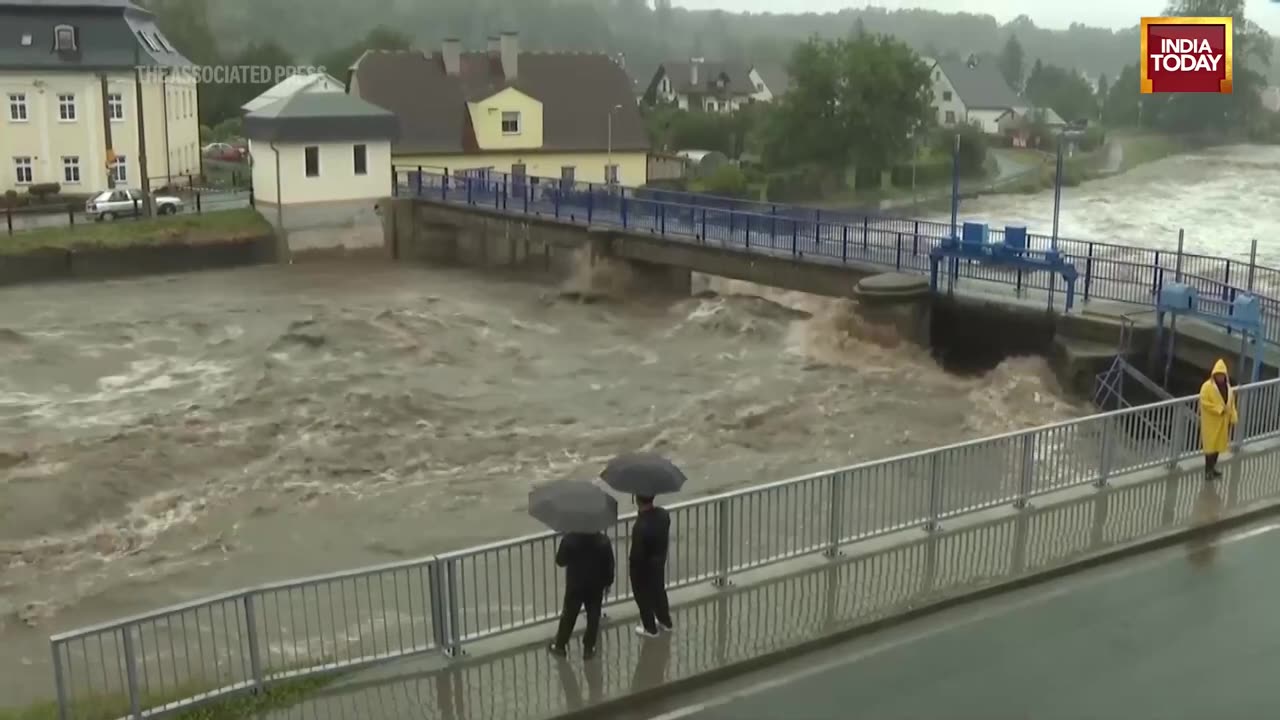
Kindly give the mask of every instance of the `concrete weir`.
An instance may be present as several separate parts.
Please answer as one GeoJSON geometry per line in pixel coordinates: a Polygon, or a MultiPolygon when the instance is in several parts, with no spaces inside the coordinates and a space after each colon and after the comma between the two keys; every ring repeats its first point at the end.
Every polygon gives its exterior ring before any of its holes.
{"type": "MultiPolygon", "coordinates": [[[[589,300],[610,296],[622,298],[645,294],[689,295],[693,273],[739,280],[781,289],[856,300],[862,320],[881,327],[890,327],[904,340],[929,349],[943,366],[957,373],[987,372],[1008,357],[1038,355],[1049,359],[1063,387],[1081,396],[1092,396],[1095,377],[1110,366],[1120,349],[1123,323],[1130,325],[1125,353],[1133,365],[1163,376],[1153,351],[1155,330],[1151,314],[1138,305],[1095,301],[1069,313],[1050,311],[1037,289],[1013,294],[1008,287],[968,279],[954,293],[933,294],[925,276],[884,271],[883,267],[859,263],[798,262],[790,254],[753,251],[716,242],[676,241],[634,228],[587,226],[536,214],[512,214],[497,209],[447,203],[424,198],[394,198],[383,200],[385,244],[391,257],[403,261],[484,268],[521,274],[561,285],[567,295],[589,300]]],[[[1206,323],[1180,323],[1174,362],[1168,366],[1170,387],[1178,392],[1192,392],[1218,356],[1233,364],[1239,354],[1239,340],[1206,323]]],[[[1271,368],[1280,366],[1280,356],[1270,352],[1264,363],[1271,368]]]]}

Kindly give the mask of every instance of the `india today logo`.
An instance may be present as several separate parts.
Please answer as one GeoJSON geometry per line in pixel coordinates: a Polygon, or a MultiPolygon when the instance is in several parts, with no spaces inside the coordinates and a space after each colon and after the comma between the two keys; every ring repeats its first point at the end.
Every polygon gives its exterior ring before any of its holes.
{"type": "Polygon", "coordinates": [[[1159,17],[1141,19],[1141,80],[1140,89],[1142,94],[1184,92],[1231,94],[1232,88],[1233,33],[1231,17],[1159,17]]]}

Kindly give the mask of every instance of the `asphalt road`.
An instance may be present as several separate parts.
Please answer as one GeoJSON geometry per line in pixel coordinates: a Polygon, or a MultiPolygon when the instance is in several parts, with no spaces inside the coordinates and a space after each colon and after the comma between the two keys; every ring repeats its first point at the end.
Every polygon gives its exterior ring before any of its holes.
{"type": "MultiPolygon", "coordinates": [[[[249,207],[249,193],[245,191],[210,191],[201,194],[201,212],[211,212],[249,207]]],[[[12,228],[14,233],[32,229],[54,227],[64,227],[72,222],[67,212],[59,212],[50,214],[13,214],[12,219],[12,228]]],[[[196,202],[193,196],[183,195],[184,204],[182,214],[196,213],[196,202]]],[[[83,213],[82,204],[75,214],[74,221],[76,225],[94,221],[83,213]]],[[[0,211],[0,238],[8,233],[9,222],[1,208],[0,211]]],[[[133,218],[119,218],[115,222],[128,222],[133,218]]]]}
{"type": "Polygon", "coordinates": [[[1280,714],[1280,601],[1280,574],[1275,570],[1280,551],[1280,526],[1263,526],[1210,542],[1174,549],[1016,595],[996,605],[990,603],[836,649],[817,658],[804,658],[693,697],[674,699],[642,716],[664,720],[1090,720],[1255,720],[1280,714]]]}

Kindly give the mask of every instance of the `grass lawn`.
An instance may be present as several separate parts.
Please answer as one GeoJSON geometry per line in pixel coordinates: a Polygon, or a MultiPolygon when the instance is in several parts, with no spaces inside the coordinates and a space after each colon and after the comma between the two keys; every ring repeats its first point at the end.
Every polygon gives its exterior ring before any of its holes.
{"type": "Polygon", "coordinates": [[[72,226],[42,228],[18,232],[8,237],[0,237],[0,254],[18,254],[40,249],[88,247],[117,248],[172,244],[213,244],[255,238],[273,232],[270,224],[253,208],[137,220],[125,218],[101,222],[86,221],[72,226]]]}
{"type": "Polygon", "coordinates": [[[1156,161],[1188,150],[1192,147],[1186,139],[1176,136],[1154,133],[1128,132],[1118,132],[1110,134],[1123,148],[1123,156],[1121,164],[1121,172],[1126,171],[1140,165],[1156,161]]]}
{"type": "MultiPolygon", "coordinates": [[[[245,694],[232,696],[222,700],[215,700],[206,705],[179,712],[171,716],[172,720],[238,720],[254,716],[263,711],[287,708],[301,701],[310,694],[323,688],[335,679],[336,674],[291,681],[285,681],[271,687],[267,692],[255,695],[245,694]]],[[[82,703],[92,703],[92,707],[83,705],[76,708],[76,717],[85,720],[114,720],[129,714],[128,700],[124,697],[95,698],[81,698],[82,703]]],[[[48,701],[17,709],[0,709],[0,720],[59,720],[56,702],[48,701]]],[[[189,696],[201,691],[194,687],[190,692],[178,691],[173,697],[189,696]]],[[[164,700],[153,701],[149,698],[143,707],[158,704],[164,700]]]]}

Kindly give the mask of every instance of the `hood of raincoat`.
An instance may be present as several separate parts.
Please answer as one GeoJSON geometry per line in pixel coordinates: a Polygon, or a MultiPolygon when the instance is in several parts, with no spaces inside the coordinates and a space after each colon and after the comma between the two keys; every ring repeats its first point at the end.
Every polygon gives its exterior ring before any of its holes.
{"type": "Polygon", "coordinates": [[[1220,359],[1216,361],[1211,374],[1212,375],[1220,373],[1229,377],[1227,366],[1224,360],[1220,359]]]}

